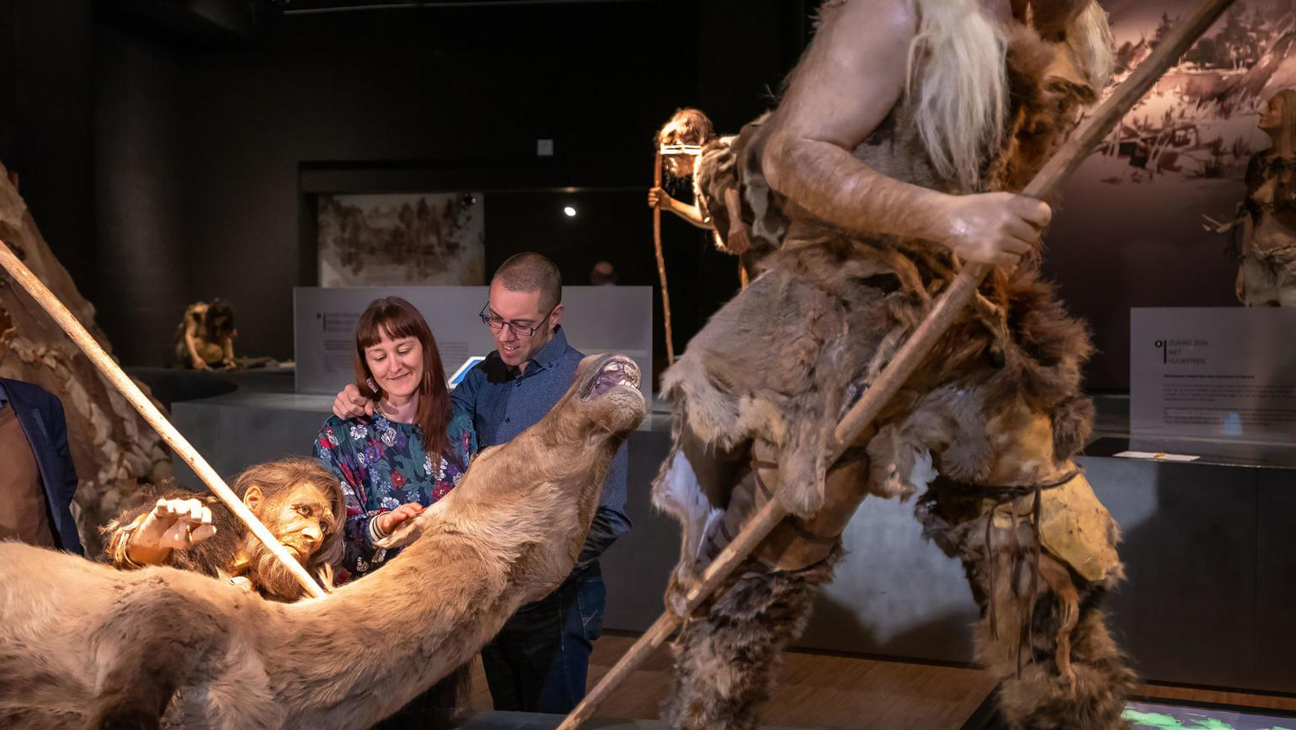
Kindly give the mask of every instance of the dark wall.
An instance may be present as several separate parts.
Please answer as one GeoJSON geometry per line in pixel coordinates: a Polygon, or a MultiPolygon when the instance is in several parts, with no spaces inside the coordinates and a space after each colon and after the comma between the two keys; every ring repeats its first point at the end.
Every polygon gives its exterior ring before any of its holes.
{"type": "Polygon", "coordinates": [[[95,298],[94,194],[93,69],[91,54],[93,27],[90,0],[0,0],[0,129],[0,158],[10,171],[18,174],[20,191],[51,248],[86,297],[95,298]]]}
{"type": "Polygon", "coordinates": [[[1046,235],[1045,275],[1057,282],[1061,297],[1073,314],[1086,320],[1092,330],[1096,351],[1086,369],[1086,383],[1091,390],[1128,391],[1130,372],[1130,310],[1134,307],[1238,307],[1233,288],[1237,265],[1224,251],[1229,238],[1203,229],[1202,214],[1228,219],[1235,203],[1246,195],[1241,181],[1223,180],[1191,181],[1195,188],[1186,194],[1170,183],[1159,196],[1130,184],[1110,185],[1083,178],[1084,167],[1063,186],[1053,223],[1046,235]]]}
{"type": "Polygon", "coordinates": [[[130,364],[168,365],[172,357],[171,336],[190,295],[192,276],[185,222],[186,207],[180,182],[185,175],[185,142],[182,126],[186,68],[183,51],[147,37],[140,29],[102,23],[95,28],[95,161],[98,274],[94,282],[100,304],[99,320],[122,360],[130,364]]]}

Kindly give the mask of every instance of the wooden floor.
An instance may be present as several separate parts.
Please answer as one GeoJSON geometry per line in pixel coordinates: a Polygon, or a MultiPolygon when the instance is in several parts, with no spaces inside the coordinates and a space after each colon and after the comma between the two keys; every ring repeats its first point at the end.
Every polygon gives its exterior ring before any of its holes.
{"type": "MultiPolygon", "coordinates": [[[[786,653],[778,690],[764,711],[764,725],[849,730],[892,730],[914,728],[925,730],[958,730],[990,693],[996,683],[976,669],[863,658],[792,652],[786,653]]],[[[658,706],[667,693],[671,679],[667,648],[661,649],[598,711],[599,716],[626,718],[658,718],[658,706]]],[[[1231,704],[1296,712],[1296,698],[1145,685],[1140,692],[1149,697],[1231,704]]],[[[591,688],[635,641],[634,636],[606,635],[596,642],[588,680],[591,688]]],[[[492,706],[479,658],[473,672],[473,710],[488,710],[492,706]]]]}

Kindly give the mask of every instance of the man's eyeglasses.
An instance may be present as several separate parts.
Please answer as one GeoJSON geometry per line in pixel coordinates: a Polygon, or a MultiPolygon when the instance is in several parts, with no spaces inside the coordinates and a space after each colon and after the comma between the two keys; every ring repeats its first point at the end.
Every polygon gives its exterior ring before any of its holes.
{"type": "Polygon", "coordinates": [[[492,312],[488,304],[480,311],[479,316],[483,322],[494,331],[499,332],[507,325],[515,336],[522,338],[530,338],[539,330],[556,309],[557,305],[553,308],[534,326],[507,321],[492,312]]]}

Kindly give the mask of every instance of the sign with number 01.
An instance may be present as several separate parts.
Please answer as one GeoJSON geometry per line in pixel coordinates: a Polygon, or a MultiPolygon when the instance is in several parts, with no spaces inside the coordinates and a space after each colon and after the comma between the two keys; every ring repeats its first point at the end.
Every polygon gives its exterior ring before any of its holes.
{"type": "Polygon", "coordinates": [[[1288,446],[1296,444],[1296,308],[1135,308],[1131,310],[1131,439],[1180,439],[1288,446]]]}

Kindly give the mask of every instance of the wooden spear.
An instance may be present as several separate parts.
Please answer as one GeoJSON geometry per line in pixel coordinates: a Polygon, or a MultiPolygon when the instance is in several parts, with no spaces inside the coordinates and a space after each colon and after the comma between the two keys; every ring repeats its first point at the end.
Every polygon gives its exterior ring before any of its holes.
{"type": "Polygon", "coordinates": [[[168,420],[54,294],[16,256],[4,242],[0,240],[0,264],[57,323],[100,371],[182,459],[253,533],[288,569],[309,594],[321,598],[325,593],[302,566],[229,488],[218,474],[168,420]]]}
{"type": "MultiPolygon", "coordinates": [[[[1071,137],[1023,190],[1021,194],[1042,199],[1052,192],[1151,87],[1233,2],[1233,0],[1205,0],[1189,19],[1180,24],[1071,137]]],[[[834,463],[898,391],[962,311],[993,266],[984,263],[965,266],[900,351],[834,430],[835,443],[829,463],[834,463]]],[[[746,523],[739,534],[708,567],[698,582],[687,592],[683,615],[689,615],[706,600],[788,513],[777,498],[771,500],[746,523]]],[[[665,641],[682,622],[682,617],[668,611],[661,616],[560,725],[558,730],[574,730],[587,720],[602,701],[665,641]]]]}
{"type": "MultiPolygon", "coordinates": [[[[674,364],[673,338],[672,334],[671,313],[663,251],[661,241],[661,211],[659,207],[653,207],[653,230],[656,259],[661,286],[661,293],[663,306],[665,342],[669,366],[674,364]]],[[[662,153],[660,144],[655,154],[654,171],[654,188],[660,188],[662,180],[662,153]]]]}

